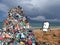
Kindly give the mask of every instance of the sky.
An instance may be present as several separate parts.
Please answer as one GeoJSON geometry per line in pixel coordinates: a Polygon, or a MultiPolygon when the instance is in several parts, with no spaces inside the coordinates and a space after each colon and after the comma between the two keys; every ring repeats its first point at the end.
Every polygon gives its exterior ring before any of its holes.
{"type": "Polygon", "coordinates": [[[28,18],[32,19],[30,20],[42,21],[46,20],[47,21],[60,21],[60,0],[0,0],[0,21],[4,20],[7,16],[8,15],[8,11],[12,8],[14,8],[18,6],[19,5],[23,8],[25,15],[29,17],[28,18]]]}

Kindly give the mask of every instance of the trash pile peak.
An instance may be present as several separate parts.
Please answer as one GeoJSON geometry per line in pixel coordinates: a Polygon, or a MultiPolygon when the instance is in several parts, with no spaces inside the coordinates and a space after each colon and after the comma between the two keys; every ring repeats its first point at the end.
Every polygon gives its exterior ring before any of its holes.
{"type": "Polygon", "coordinates": [[[29,23],[27,17],[26,15],[25,17],[22,7],[19,6],[16,8],[11,9],[8,13],[8,15],[7,19],[5,19],[3,27],[5,31],[6,30],[10,28],[11,29],[18,30],[25,29],[29,29],[29,23]]]}

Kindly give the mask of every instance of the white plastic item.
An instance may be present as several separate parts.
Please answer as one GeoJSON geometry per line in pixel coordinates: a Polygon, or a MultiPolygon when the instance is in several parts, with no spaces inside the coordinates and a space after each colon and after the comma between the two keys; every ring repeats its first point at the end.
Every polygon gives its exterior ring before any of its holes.
{"type": "Polygon", "coordinates": [[[32,43],[32,45],[35,45],[35,43],[32,43]]]}
{"type": "Polygon", "coordinates": [[[3,30],[6,31],[6,27],[3,27],[3,30]]]}
{"type": "Polygon", "coordinates": [[[49,26],[49,22],[44,22],[43,29],[43,31],[48,31],[49,26]]]}
{"type": "Polygon", "coordinates": [[[25,27],[28,29],[31,27],[28,25],[25,27]]]}
{"type": "Polygon", "coordinates": [[[25,36],[22,32],[21,34],[21,38],[25,38],[25,36]]]}

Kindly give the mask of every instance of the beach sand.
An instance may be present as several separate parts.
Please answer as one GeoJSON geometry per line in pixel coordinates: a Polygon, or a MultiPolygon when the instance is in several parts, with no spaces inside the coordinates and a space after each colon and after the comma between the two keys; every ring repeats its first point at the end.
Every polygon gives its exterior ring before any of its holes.
{"type": "Polygon", "coordinates": [[[43,32],[42,29],[34,29],[33,32],[37,42],[40,43],[45,43],[51,45],[60,45],[60,28],[51,28],[51,30],[50,28],[48,32],[43,32]]]}

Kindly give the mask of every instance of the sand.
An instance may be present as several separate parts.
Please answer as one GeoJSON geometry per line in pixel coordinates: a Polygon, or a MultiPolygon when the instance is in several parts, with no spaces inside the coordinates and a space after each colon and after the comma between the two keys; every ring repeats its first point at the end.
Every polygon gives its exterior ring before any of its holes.
{"type": "Polygon", "coordinates": [[[43,32],[41,28],[41,30],[39,29],[34,29],[33,32],[37,42],[40,43],[45,43],[51,45],[60,45],[60,28],[51,28],[51,30],[50,28],[48,32],[43,32]]]}

